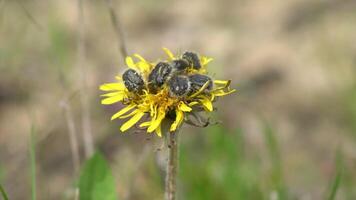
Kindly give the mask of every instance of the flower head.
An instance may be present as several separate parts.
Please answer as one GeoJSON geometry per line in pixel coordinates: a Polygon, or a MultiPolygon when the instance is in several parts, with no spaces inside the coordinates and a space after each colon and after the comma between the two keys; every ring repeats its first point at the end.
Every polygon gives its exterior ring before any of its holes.
{"type": "Polygon", "coordinates": [[[116,77],[117,81],[113,83],[102,84],[99,89],[108,93],[101,95],[105,98],[100,102],[105,105],[120,102],[126,106],[112,116],[110,120],[129,118],[121,127],[122,133],[138,123],[140,127],[146,129],[148,133],[156,132],[158,136],[162,137],[161,125],[164,120],[168,119],[172,120],[170,127],[170,131],[174,131],[181,126],[185,119],[187,114],[191,114],[201,111],[211,112],[214,110],[213,103],[218,97],[233,93],[235,90],[230,88],[230,81],[222,80],[214,80],[208,76],[206,67],[213,59],[203,56],[199,57],[196,53],[190,52],[186,52],[181,55],[174,55],[168,48],[163,48],[169,59],[158,62],[149,62],[138,54],[134,54],[136,61],[131,57],[126,57],[126,64],[129,68],[120,76],[116,77]],[[146,120],[142,121],[145,115],[146,120]]]}

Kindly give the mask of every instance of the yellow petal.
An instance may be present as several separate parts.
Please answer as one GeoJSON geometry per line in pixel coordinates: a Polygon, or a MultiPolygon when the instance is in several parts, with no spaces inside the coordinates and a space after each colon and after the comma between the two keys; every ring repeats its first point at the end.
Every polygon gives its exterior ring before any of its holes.
{"type": "Polygon", "coordinates": [[[192,101],[194,102],[191,102],[188,104],[190,107],[195,105],[199,103],[196,101],[192,101]]]}
{"type": "Polygon", "coordinates": [[[142,56],[138,54],[134,54],[135,57],[139,59],[139,60],[143,62],[147,62],[142,56]]]}
{"type": "Polygon", "coordinates": [[[174,60],[175,58],[173,53],[167,48],[164,47],[162,48],[169,58],[169,60],[174,60]]]}
{"type": "Polygon", "coordinates": [[[100,86],[100,90],[105,91],[121,90],[125,90],[125,85],[122,83],[106,83],[108,84],[103,84],[100,86]]]}
{"type": "Polygon", "coordinates": [[[165,116],[165,112],[159,112],[157,117],[156,119],[152,119],[151,125],[149,127],[147,131],[148,132],[150,133],[154,131],[161,123],[165,116]]]}
{"type": "Polygon", "coordinates": [[[134,115],[139,112],[141,111],[138,109],[137,109],[133,111],[132,112],[125,115],[120,116],[119,118],[122,119],[130,117],[134,115]]]}
{"type": "Polygon", "coordinates": [[[174,122],[171,126],[170,129],[171,132],[176,130],[179,125],[180,127],[180,125],[183,121],[184,117],[184,113],[182,111],[178,110],[176,110],[176,118],[174,122]]]}
{"type": "Polygon", "coordinates": [[[202,68],[201,67],[198,71],[198,73],[203,74],[207,74],[207,71],[203,65],[202,68]]]}
{"type": "Polygon", "coordinates": [[[155,119],[157,116],[158,112],[157,108],[158,110],[158,106],[156,105],[151,104],[151,115],[152,119],[155,119]]]}
{"type": "Polygon", "coordinates": [[[203,66],[206,65],[212,61],[213,61],[213,58],[209,58],[209,57],[202,56],[201,58],[201,62],[203,66]]]}
{"type": "Polygon", "coordinates": [[[190,98],[191,98],[195,97],[201,93],[209,86],[210,82],[211,81],[207,81],[199,90],[190,96],[190,98]]]}
{"type": "Polygon", "coordinates": [[[126,122],[121,126],[120,131],[124,132],[125,131],[132,127],[135,124],[144,116],[144,113],[142,112],[137,112],[131,119],[126,122]]]}
{"type": "Polygon", "coordinates": [[[215,91],[211,94],[214,94],[216,96],[223,96],[228,95],[237,91],[234,89],[226,92],[222,90],[215,91]]]}
{"type": "Polygon", "coordinates": [[[150,115],[152,118],[155,114],[155,111],[154,104],[150,104],[150,115]]]}
{"type": "Polygon", "coordinates": [[[129,68],[136,69],[136,65],[135,65],[133,60],[132,57],[128,56],[127,56],[125,60],[126,64],[129,68]]]}
{"type": "Polygon", "coordinates": [[[212,110],[213,112],[213,106],[211,100],[204,96],[202,96],[200,100],[200,101],[203,105],[206,110],[211,112],[212,110]]]}
{"type": "Polygon", "coordinates": [[[156,133],[159,137],[163,137],[162,136],[161,124],[157,127],[156,132],[156,133]]]}
{"type": "Polygon", "coordinates": [[[187,105],[183,102],[182,101],[179,105],[179,109],[184,112],[189,112],[193,109],[187,105]]]}
{"type": "Polygon", "coordinates": [[[101,104],[106,105],[112,104],[123,100],[124,96],[125,95],[118,95],[110,97],[109,97],[102,100],[101,103],[101,104]]]}
{"type": "Polygon", "coordinates": [[[130,105],[129,105],[122,109],[118,112],[114,114],[111,118],[111,120],[113,120],[121,116],[126,113],[132,109],[136,107],[136,105],[132,105],[134,104],[130,105]]]}
{"type": "Polygon", "coordinates": [[[215,85],[216,84],[219,84],[227,86],[231,83],[231,80],[214,80],[215,85]]]}
{"type": "Polygon", "coordinates": [[[151,122],[152,121],[146,121],[148,122],[144,122],[139,125],[140,128],[141,126],[141,128],[150,126],[151,122]]]}
{"type": "Polygon", "coordinates": [[[125,94],[121,91],[117,92],[112,92],[100,95],[100,96],[105,97],[110,97],[119,95],[123,95],[125,94]]]}
{"type": "Polygon", "coordinates": [[[150,70],[150,65],[148,63],[144,62],[139,62],[135,65],[140,69],[141,72],[149,72],[150,70]]]}
{"type": "Polygon", "coordinates": [[[214,101],[216,97],[216,95],[215,94],[211,94],[211,96],[210,101],[213,102],[214,102],[214,101]]]}

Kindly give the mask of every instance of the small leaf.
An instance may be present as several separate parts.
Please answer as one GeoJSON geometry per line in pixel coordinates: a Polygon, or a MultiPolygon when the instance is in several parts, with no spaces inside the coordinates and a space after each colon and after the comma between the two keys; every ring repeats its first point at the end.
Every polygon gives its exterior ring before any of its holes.
{"type": "Polygon", "coordinates": [[[79,182],[80,200],[116,200],[118,199],[116,191],[114,178],[110,169],[106,161],[103,156],[97,153],[87,161],[82,170],[79,182]]]}

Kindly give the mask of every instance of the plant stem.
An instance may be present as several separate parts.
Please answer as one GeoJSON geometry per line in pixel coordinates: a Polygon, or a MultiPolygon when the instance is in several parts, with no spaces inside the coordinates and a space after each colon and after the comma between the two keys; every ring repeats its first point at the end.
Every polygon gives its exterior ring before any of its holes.
{"type": "Polygon", "coordinates": [[[73,115],[71,107],[68,102],[67,103],[64,99],[62,103],[61,101],[61,107],[62,105],[64,111],[66,123],[67,123],[68,129],[69,140],[71,149],[72,158],[74,173],[75,176],[78,176],[79,172],[80,164],[79,144],[78,143],[76,129],[73,115]]]}
{"type": "Polygon", "coordinates": [[[168,200],[175,200],[176,198],[176,189],[177,181],[178,161],[178,137],[179,131],[177,130],[173,132],[169,132],[167,136],[168,140],[168,158],[166,175],[165,192],[165,199],[168,200]]]}

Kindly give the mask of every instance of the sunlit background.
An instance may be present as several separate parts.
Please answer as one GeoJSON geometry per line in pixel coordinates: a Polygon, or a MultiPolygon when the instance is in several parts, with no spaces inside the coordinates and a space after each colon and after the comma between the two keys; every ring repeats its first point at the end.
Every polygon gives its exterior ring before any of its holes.
{"type": "MultiPolygon", "coordinates": [[[[165,57],[160,47],[167,47],[177,53],[186,50],[193,50],[214,58],[209,67],[212,77],[232,79],[232,87],[239,91],[217,102],[217,112],[211,116],[213,122],[222,122],[203,129],[184,125],[180,135],[180,157],[178,191],[178,199],[184,200],[289,199],[314,200],[325,199],[329,196],[335,178],[341,172],[341,179],[336,199],[356,200],[356,0],[273,0],[269,1],[249,0],[221,0],[177,1],[169,0],[125,1],[113,1],[113,6],[123,30],[129,54],[138,53],[152,61],[165,57]]],[[[71,0],[44,1],[36,0],[0,0],[0,181],[6,189],[11,200],[30,200],[31,189],[29,141],[32,126],[35,130],[37,161],[37,185],[38,199],[43,200],[73,199],[74,188],[77,178],[73,165],[69,133],[70,121],[74,126],[79,143],[81,165],[85,160],[82,119],[83,111],[81,98],[83,94],[88,98],[90,123],[96,149],[100,150],[108,160],[114,174],[120,199],[133,200],[163,199],[164,189],[164,157],[165,147],[162,139],[133,130],[121,135],[119,128],[122,121],[110,121],[110,117],[120,106],[104,106],[100,104],[99,84],[115,81],[114,76],[126,69],[119,48],[119,40],[111,21],[108,6],[105,0],[87,0],[83,2],[84,22],[78,21],[78,2],[71,0]],[[84,54],[78,53],[78,37],[81,24],[84,31],[84,54]],[[73,119],[68,120],[68,111],[73,119]]]]}

